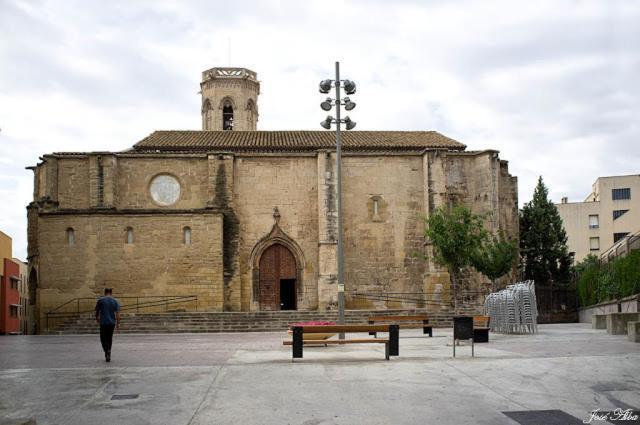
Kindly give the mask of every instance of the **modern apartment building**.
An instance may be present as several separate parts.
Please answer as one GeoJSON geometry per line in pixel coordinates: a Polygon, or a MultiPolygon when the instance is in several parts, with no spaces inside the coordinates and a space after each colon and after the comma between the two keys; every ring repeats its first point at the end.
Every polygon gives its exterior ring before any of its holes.
{"type": "Polygon", "coordinates": [[[589,254],[600,255],[615,243],[626,236],[640,230],[640,175],[599,177],[592,186],[592,191],[583,202],[569,202],[565,196],[560,204],[556,204],[568,236],[568,245],[569,251],[574,253],[576,262],[580,261],[589,254]]]}
{"type": "Polygon", "coordinates": [[[28,264],[21,260],[14,257],[13,262],[19,266],[19,279],[18,286],[20,307],[18,312],[18,316],[20,325],[20,333],[25,335],[34,333],[33,328],[33,306],[29,301],[28,274],[28,264]]]}
{"type": "Polygon", "coordinates": [[[0,232],[0,335],[5,334],[15,334],[20,333],[19,313],[20,309],[20,304],[19,287],[20,281],[18,264],[12,261],[12,241],[10,237],[2,232],[0,232]]]}

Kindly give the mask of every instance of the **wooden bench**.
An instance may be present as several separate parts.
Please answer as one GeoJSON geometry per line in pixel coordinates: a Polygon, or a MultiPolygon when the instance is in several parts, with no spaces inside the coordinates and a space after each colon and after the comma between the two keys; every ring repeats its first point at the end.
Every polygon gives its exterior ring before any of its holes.
{"type": "Polygon", "coordinates": [[[474,342],[479,343],[486,343],[489,341],[490,321],[490,316],[473,316],[473,322],[474,342]]]}
{"type": "MultiPolygon", "coordinates": [[[[413,326],[413,328],[423,328],[423,334],[427,334],[432,338],[432,326],[428,324],[429,322],[427,315],[399,315],[395,316],[389,315],[378,315],[368,317],[368,324],[373,325],[377,322],[393,322],[395,325],[398,322],[422,322],[421,326],[413,326]]],[[[369,334],[376,337],[376,332],[370,332],[369,334]]],[[[402,328],[411,328],[411,326],[407,326],[403,325],[402,328]]]]}
{"type": "Polygon", "coordinates": [[[385,344],[385,359],[389,360],[390,356],[399,356],[399,325],[334,325],[312,326],[292,326],[293,337],[291,341],[283,341],[283,345],[292,345],[292,360],[298,358],[303,358],[303,346],[336,345],[370,343],[381,343],[385,344]],[[346,339],[308,340],[303,339],[303,334],[316,333],[367,333],[370,332],[389,332],[389,338],[360,338],[346,339]]]}

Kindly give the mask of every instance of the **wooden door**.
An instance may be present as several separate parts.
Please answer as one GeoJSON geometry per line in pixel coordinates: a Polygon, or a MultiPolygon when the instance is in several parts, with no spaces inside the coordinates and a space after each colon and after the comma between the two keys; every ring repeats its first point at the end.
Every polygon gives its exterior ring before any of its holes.
{"type": "Polygon", "coordinates": [[[295,259],[292,254],[285,246],[279,244],[275,244],[266,249],[260,258],[259,267],[259,301],[261,310],[280,310],[280,279],[296,279],[296,266],[295,259]]]}

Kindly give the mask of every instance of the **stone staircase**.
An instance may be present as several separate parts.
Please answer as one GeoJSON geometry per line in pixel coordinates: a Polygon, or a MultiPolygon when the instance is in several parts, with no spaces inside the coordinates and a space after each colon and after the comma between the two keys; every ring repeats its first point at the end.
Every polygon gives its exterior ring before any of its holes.
{"type": "MultiPolygon", "coordinates": [[[[157,313],[126,313],[121,315],[121,323],[120,332],[132,334],[161,333],[195,333],[285,331],[290,323],[309,321],[338,321],[338,311],[260,311],[258,312],[179,312],[157,313]]],[[[51,329],[50,334],[89,334],[98,333],[98,327],[92,315],[83,315],[78,318],[70,320],[55,328],[51,329]]],[[[385,314],[395,315],[407,313],[407,310],[346,310],[345,315],[346,324],[366,324],[368,315],[385,314]]],[[[418,314],[428,314],[431,325],[435,327],[452,327],[451,319],[452,313],[447,311],[433,312],[423,309],[410,310],[418,314]]]]}

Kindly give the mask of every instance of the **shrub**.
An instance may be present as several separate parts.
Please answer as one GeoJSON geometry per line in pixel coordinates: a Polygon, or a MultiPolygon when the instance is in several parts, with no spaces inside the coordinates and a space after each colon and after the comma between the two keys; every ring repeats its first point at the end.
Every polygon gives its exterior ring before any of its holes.
{"type": "Polygon", "coordinates": [[[602,302],[626,297],[640,292],[640,251],[632,251],[627,256],[613,260],[605,264],[600,264],[595,256],[589,256],[575,266],[578,296],[581,305],[586,306],[602,302]]]}

